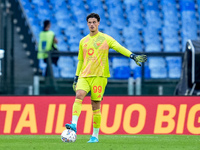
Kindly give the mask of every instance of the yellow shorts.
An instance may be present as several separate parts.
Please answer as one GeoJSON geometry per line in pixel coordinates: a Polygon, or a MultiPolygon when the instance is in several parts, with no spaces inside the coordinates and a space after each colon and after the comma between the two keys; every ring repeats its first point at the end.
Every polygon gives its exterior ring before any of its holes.
{"type": "Polygon", "coordinates": [[[83,90],[87,92],[87,94],[90,90],[91,92],[91,100],[97,101],[101,101],[103,98],[104,93],[106,85],[107,85],[107,78],[105,77],[79,77],[78,80],[76,87],[76,90],[83,90]]]}

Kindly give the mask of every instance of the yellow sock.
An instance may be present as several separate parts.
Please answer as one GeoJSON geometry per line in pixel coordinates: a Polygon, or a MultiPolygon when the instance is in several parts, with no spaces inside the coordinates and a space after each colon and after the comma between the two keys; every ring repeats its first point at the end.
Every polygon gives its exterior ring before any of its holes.
{"type": "Polygon", "coordinates": [[[77,124],[78,120],[79,115],[80,116],[82,104],[82,100],[80,99],[75,99],[75,101],[73,105],[72,119],[72,123],[75,124],[77,124]]]}
{"type": "Polygon", "coordinates": [[[96,136],[94,137],[98,138],[99,130],[101,123],[101,114],[100,109],[96,109],[98,110],[94,110],[93,113],[93,135],[91,136],[96,136]]]}

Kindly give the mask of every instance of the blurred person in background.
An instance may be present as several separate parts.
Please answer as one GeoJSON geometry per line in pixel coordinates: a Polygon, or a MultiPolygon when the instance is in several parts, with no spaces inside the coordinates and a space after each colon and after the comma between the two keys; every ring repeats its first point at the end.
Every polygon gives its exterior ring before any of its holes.
{"type": "MultiPolygon", "coordinates": [[[[56,44],[58,43],[57,38],[56,40],[55,34],[54,32],[50,30],[51,24],[51,22],[49,20],[45,20],[43,23],[43,31],[40,32],[39,38],[39,42],[37,58],[39,59],[43,59],[46,64],[48,60],[48,52],[51,51],[58,51],[57,46],[56,44]]],[[[53,57],[52,59],[52,63],[53,63],[57,66],[58,57],[53,57]]],[[[46,68],[45,75],[46,77],[47,75],[47,70],[46,68]]],[[[47,66],[48,68],[48,65],[47,66]]]]}

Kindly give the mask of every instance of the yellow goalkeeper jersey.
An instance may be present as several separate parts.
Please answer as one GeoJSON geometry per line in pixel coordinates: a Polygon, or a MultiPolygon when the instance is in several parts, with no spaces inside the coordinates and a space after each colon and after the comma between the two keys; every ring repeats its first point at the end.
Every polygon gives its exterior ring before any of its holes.
{"type": "Polygon", "coordinates": [[[89,34],[83,38],[81,40],[79,44],[79,51],[78,58],[79,62],[78,63],[76,72],[76,76],[83,77],[90,77],[99,76],[106,77],[110,77],[109,66],[108,53],[109,55],[109,49],[113,49],[118,52],[128,57],[133,53],[127,49],[119,44],[117,41],[110,36],[99,31],[96,35],[92,36],[89,34]]]}

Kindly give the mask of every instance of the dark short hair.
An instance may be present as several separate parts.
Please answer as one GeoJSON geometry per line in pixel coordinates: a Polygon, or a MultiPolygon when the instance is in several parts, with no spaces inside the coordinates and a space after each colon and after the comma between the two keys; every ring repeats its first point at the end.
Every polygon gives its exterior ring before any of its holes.
{"type": "Polygon", "coordinates": [[[43,29],[44,29],[50,24],[50,20],[45,20],[43,23],[43,29]]]}
{"type": "Polygon", "coordinates": [[[86,20],[88,21],[89,18],[96,18],[99,23],[100,19],[100,16],[98,14],[94,13],[91,13],[87,16],[86,20]]]}

